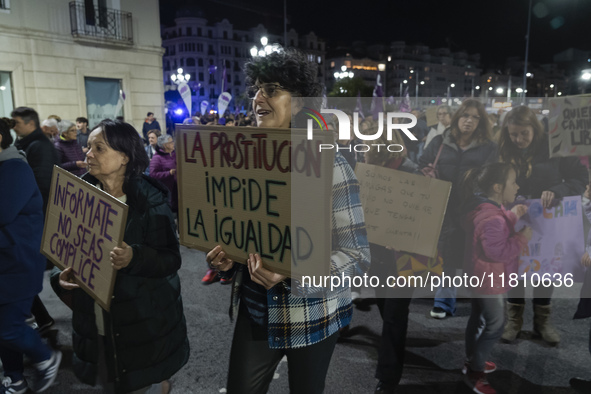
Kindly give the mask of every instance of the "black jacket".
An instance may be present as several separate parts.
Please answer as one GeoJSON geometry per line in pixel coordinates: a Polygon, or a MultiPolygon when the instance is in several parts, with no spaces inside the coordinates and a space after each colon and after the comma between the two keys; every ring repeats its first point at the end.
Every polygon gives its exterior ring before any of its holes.
{"type": "MultiPolygon", "coordinates": [[[[117,393],[126,393],[168,379],[187,363],[190,353],[182,302],[180,280],[177,272],[181,264],[181,257],[172,214],[167,203],[166,192],[161,185],[147,177],[130,180],[125,189],[129,209],[124,237],[124,241],[133,248],[133,258],[129,265],[117,273],[110,313],[104,311],[107,368],[114,379],[117,393]]],[[[78,288],[73,296],[73,371],[82,382],[92,385],[96,384],[98,356],[98,336],[95,320],[93,299],[78,288]]],[[[83,178],[94,185],[98,182],[87,173],[83,178]]]]}
{"type": "Polygon", "coordinates": [[[43,212],[45,212],[50,192],[51,180],[53,170],[53,166],[59,164],[57,151],[56,151],[52,141],[47,138],[40,127],[27,136],[16,141],[15,145],[19,150],[23,150],[26,154],[27,160],[33,171],[36,182],[40,190],[43,201],[43,212]]]}
{"type": "Polygon", "coordinates": [[[463,257],[465,237],[460,225],[461,207],[461,201],[460,184],[466,172],[470,170],[498,160],[498,153],[497,146],[493,141],[478,142],[474,141],[462,152],[450,135],[449,127],[444,133],[433,138],[433,139],[419,159],[419,169],[433,163],[442,144],[443,148],[436,166],[439,174],[439,179],[451,182],[452,187],[438,243],[438,249],[442,256],[446,269],[459,268],[463,265],[463,257]]]}
{"type": "Polygon", "coordinates": [[[562,157],[550,158],[547,137],[545,137],[533,158],[532,163],[532,170],[530,176],[526,178],[526,169],[519,169],[519,174],[517,178],[517,183],[520,187],[519,194],[527,197],[536,199],[541,197],[542,192],[547,190],[554,192],[556,198],[579,195],[583,193],[588,182],[588,171],[581,163],[578,157],[562,157]]]}

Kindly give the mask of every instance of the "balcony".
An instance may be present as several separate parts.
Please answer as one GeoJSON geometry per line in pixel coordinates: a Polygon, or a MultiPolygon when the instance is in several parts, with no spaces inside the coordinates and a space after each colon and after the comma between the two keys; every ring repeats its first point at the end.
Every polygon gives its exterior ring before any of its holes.
{"type": "Polygon", "coordinates": [[[86,7],[84,3],[79,3],[74,1],[69,3],[72,36],[78,40],[96,43],[97,41],[112,44],[129,46],[133,44],[133,36],[132,13],[104,7],[86,7]]]}

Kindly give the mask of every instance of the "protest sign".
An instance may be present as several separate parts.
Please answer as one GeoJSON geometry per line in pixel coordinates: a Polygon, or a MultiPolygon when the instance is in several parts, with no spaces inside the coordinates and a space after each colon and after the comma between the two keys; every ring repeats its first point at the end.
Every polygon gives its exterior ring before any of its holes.
{"type": "Polygon", "coordinates": [[[549,149],[551,157],[576,156],[587,156],[591,155],[591,96],[570,96],[568,97],[550,99],[549,128],[549,149]]]}
{"type": "Polygon", "coordinates": [[[127,216],[128,206],[117,199],[59,167],[54,167],[42,241],[41,252],[62,270],[71,267],[77,284],[98,302],[102,308],[109,311],[117,271],[112,268],[110,260],[110,251],[122,243],[127,216]]]}
{"type": "Polygon", "coordinates": [[[425,111],[426,118],[426,122],[429,127],[433,126],[437,127],[438,121],[437,113],[438,109],[438,106],[431,106],[433,107],[428,107],[425,111]]]}
{"type": "Polygon", "coordinates": [[[437,244],[451,188],[451,183],[423,176],[408,173],[379,166],[357,163],[356,174],[360,184],[360,194],[365,216],[369,242],[403,251],[410,252],[430,257],[435,257],[437,253],[437,244]]]}
{"type": "Polygon", "coordinates": [[[580,264],[581,258],[584,253],[584,237],[581,199],[580,195],[573,197],[566,197],[561,200],[552,208],[543,208],[540,199],[527,200],[523,203],[529,207],[527,214],[516,223],[515,229],[520,230],[526,225],[531,227],[533,231],[532,238],[522,252],[519,263],[518,274],[526,273],[528,278],[533,274],[559,274],[563,276],[568,273],[572,273],[575,282],[583,282],[584,272],[580,264]]]}
{"type": "Polygon", "coordinates": [[[263,129],[236,127],[177,125],[177,162],[179,193],[179,230],[181,244],[207,252],[217,245],[221,245],[229,258],[244,264],[250,253],[260,253],[266,268],[275,272],[292,277],[310,273],[309,269],[318,274],[328,274],[331,248],[331,192],[334,152],[319,152],[317,146],[324,140],[333,138],[330,133],[319,134],[312,140],[306,140],[306,133],[279,129],[263,129]]]}

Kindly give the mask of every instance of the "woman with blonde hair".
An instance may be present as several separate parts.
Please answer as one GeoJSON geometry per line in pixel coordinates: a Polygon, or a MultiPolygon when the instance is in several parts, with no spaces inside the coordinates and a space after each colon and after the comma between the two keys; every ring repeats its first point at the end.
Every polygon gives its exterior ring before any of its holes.
{"type": "MultiPolygon", "coordinates": [[[[567,196],[581,195],[585,191],[585,187],[588,181],[588,172],[577,157],[560,157],[550,158],[548,140],[543,127],[532,110],[525,106],[515,108],[508,113],[504,119],[499,138],[499,154],[501,162],[512,163],[517,169],[517,183],[520,188],[520,194],[531,199],[540,199],[544,208],[550,208],[555,200],[567,196]]],[[[559,334],[552,326],[549,321],[551,310],[551,300],[553,287],[534,286],[534,332],[550,345],[556,345],[560,340],[559,334]]],[[[508,319],[502,338],[504,342],[513,342],[519,335],[523,322],[523,314],[525,303],[524,294],[525,290],[521,285],[512,289],[508,295],[508,305],[507,309],[508,319]]]]}

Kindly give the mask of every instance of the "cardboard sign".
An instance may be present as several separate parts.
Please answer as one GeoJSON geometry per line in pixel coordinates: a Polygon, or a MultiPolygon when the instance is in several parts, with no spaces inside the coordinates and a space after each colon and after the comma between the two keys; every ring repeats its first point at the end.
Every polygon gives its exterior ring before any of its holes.
{"type": "Polygon", "coordinates": [[[415,253],[434,258],[437,252],[437,245],[445,212],[451,189],[451,183],[440,180],[373,165],[357,163],[356,174],[360,184],[360,195],[365,217],[369,242],[403,251],[415,253]]]}
{"type": "Polygon", "coordinates": [[[435,126],[439,123],[437,115],[438,106],[431,106],[433,107],[429,107],[425,110],[426,118],[426,122],[429,127],[435,126]]]}
{"type": "Polygon", "coordinates": [[[550,105],[549,122],[549,145],[550,157],[577,156],[587,156],[591,155],[591,96],[572,96],[561,98],[553,98],[549,100],[550,105]]]}
{"type": "Polygon", "coordinates": [[[551,275],[572,273],[575,282],[582,282],[584,277],[584,270],[580,264],[581,258],[584,253],[584,238],[581,197],[575,196],[573,197],[566,197],[559,201],[557,205],[547,209],[543,208],[540,199],[525,200],[525,204],[529,207],[527,214],[516,223],[515,229],[520,230],[526,225],[530,226],[534,232],[532,238],[521,254],[518,271],[520,275],[524,273],[529,277],[533,274],[543,275],[547,273],[551,275]]]}
{"type": "Polygon", "coordinates": [[[122,243],[127,216],[128,206],[117,199],[59,167],[54,167],[42,241],[41,252],[62,270],[72,267],[76,283],[86,292],[95,299],[102,308],[109,312],[116,275],[116,271],[112,268],[110,260],[110,251],[122,243]]]}
{"type": "Polygon", "coordinates": [[[207,252],[217,245],[221,245],[229,258],[244,264],[250,253],[260,253],[266,268],[275,272],[292,277],[315,274],[328,275],[330,267],[331,239],[331,205],[334,152],[318,151],[318,145],[333,135],[327,133],[307,141],[305,131],[298,132],[282,129],[259,129],[255,128],[187,125],[177,125],[177,162],[179,193],[179,231],[181,244],[207,252]]]}

